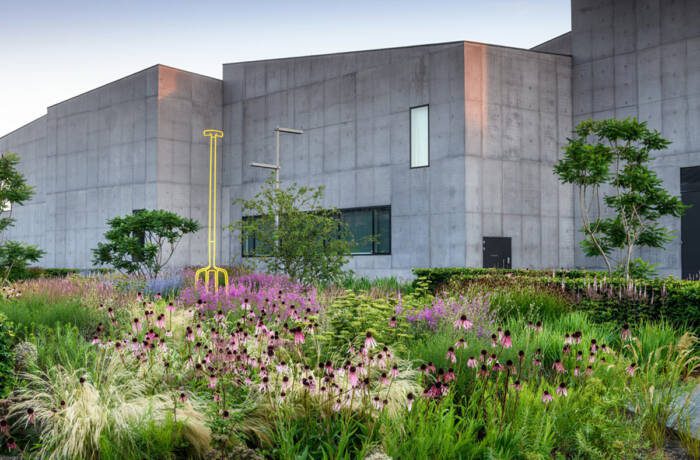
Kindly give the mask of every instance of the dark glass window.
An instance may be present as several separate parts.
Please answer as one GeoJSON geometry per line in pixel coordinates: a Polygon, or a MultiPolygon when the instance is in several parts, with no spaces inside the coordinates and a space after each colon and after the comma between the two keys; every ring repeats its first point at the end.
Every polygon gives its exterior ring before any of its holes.
{"type": "Polygon", "coordinates": [[[348,226],[355,244],[350,252],[355,255],[368,255],[391,254],[391,209],[389,205],[380,207],[349,209],[341,210],[341,218],[348,226]]]}
{"type": "MultiPolygon", "coordinates": [[[[351,251],[352,255],[386,255],[391,254],[391,206],[382,206],[380,207],[360,208],[340,210],[340,219],[347,224],[352,238],[355,244],[351,251]]],[[[242,257],[262,256],[269,254],[253,234],[245,235],[242,242],[242,257]]],[[[250,219],[259,219],[259,216],[243,216],[244,221],[250,219]]]]}
{"type": "MultiPolygon", "coordinates": [[[[263,256],[270,254],[264,243],[255,238],[255,234],[249,234],[244,236],[242,243],[242,257],[263,256]]],[[[244,216],[243,219],[245,221],[261,219],[259,216],[244,216]]]]}

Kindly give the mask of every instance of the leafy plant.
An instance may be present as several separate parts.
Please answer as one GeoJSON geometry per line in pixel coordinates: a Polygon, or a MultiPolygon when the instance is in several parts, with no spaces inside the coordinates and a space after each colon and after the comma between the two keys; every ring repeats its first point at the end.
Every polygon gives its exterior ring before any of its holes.
{"type": "Polygon", "coordinates": [[[679,197],[673,196],[663,187],[662,181],[649,167],[652,152],[665,149],[670,143],[657,132],[648,128],[646,122],[639,122],[635,117],[622,120],[612,119],[583,121],[575,129],[575,137],[569,140],[563,157],[555,166],[554,171],[563,183],[573,184],[578,188],[584,239],[581,244],[586,256],[601,256],[611,274],[617,261],[625,277],[629,278],[636,247],[662,248],[672,237],[671,233],[658,223],[663,216],[680,217],[686,209],[679,197]],[[616,260],[612,253],[618,249],[622,255],[616,260]]]}
{"type": "Polygon", "coordinates": [[[249,200],[238,200],[245,218],[232,224],[230,229],[238,231],[243,245],[247,247],[248,255],[259,257],[271,273],[285,273],[294,279],[307,284],[324,284],[339,277],[350,253],[351,245],[351,236],[347,225],[340,221],[337,210],[321,207],[324,187],[314,188],[294,184],[286,188],[277,188],[272,175],[255,197],[249,200]],[[255,245],[247,245],[254,240],[255,245]]]}
{"type": "Polygon", "coordinates": [[[5,396],[10,388],[14,378],[13,372],[14,370],[13,366],[14,360],[12,349],[14,338],[14,333],[12,325],[4,315],[0,312],[0,397],[5,396]]]}
{"type": "MultiPolygon", "coordinates": [[[[9,152],[0,155],[0,234],[14,224],[15,220],[12,215],[14,205],[22,205],[34,195],[33,188],[27,184],[24,175],[16,168],[20,161],[18,155],[9,152]]],[[[0,270],[3,285],[10,279],[20,277],[24,274],[29,263],[38,261],[43,256],[44,252],[35,246],[16,241],[3,241],[0,245],[0,270]]]]}
{"type": "Polygon", "coordinates": [[[168,263],[183,236],[198,231],[200,227],[199,223],[192,219],[182,217],[172,212],[164,210],[142,210],[133,214],[111,219],[107,222],[110,228],[105,234],[106,242],[98,244],[97,248],[93,249],[93,262],[97,265],[111,265],[119,271],[132,274],[136,273],[148,278],[156,278],[160,272],[168,263]]]}

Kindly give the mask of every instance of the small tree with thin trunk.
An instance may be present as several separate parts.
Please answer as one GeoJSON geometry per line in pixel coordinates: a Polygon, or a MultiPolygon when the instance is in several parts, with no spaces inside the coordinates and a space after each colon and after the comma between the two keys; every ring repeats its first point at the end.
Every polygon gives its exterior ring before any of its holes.
{"type": "Polygon", "coordinates": [[[577,190],[584,237],[581,245],[585,254],[590,257],[601,256],[609,272],[619,268],[627,279],[630,275],[630,269],[636,249],[640,247],[661,248],[673,238],[673,233],[658,223],[663,216],[680,217],[686,208],[678,197],[671,195],[663,186],[662,180],[649,167],[652,152],[665,149],[671,143],[655,131],[648,128],[645,122],[640,122],[635,118],[622,119],[585,120],[576,127],[573,138],[569,140],[563,156],[555,166],[554,171],[563,183],[573,184],[577,190]]]}
{"type": "Polygon", "coordinates": [[[105,234],[106,242],[98,243],[97,248],[93,249],[93,263],[97,265],[111,265],[122,273],[138,274],[144,277],[155,278],[170,260],[183,236],[197,231],[200,227],[199,223],[195,220],[179,216],[175,213],[164,210],[141,210],[133,214],[121,217],[116,217],[108,221],[109,229],[105,234]]]}
{"type": "Polygon", "coordinates": [[[2,285],[6,283],[8,279],[21,277],[29,263],[38,261],[45,253],[36,246],[16,241],[5,241],[4,232],[16,222],[12,215],[13,210],[16,205],[22,205],[34,195],[34,189],[28,185],[24,176],[17,168],[20,160],[18,155],[8,152],[0,156],[0,235],[3,235],[0,244],[0,273],[2,285]]]}

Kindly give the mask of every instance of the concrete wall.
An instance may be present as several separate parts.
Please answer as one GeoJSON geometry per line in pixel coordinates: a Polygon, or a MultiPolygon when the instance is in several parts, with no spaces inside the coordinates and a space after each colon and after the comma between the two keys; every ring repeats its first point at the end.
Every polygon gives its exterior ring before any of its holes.
{"type": "MultiPolygon", "coordinates": [[[[205,156],[202,164],[208,165],[208,148],[200,141],[202,128],[220,127],[221,119],[220,99],[221,81],[157,65],[50,107],[46,116],[0,139],[0,151],[16,151],[21,157],[20,168],[38,193],[32,201],[16,210],[17,224],[7,236],[37,244],[48,252],[38,264],[49,267],[91,267],[91,251],[102,238],[109,218],[130,213],[136,209],[168,209],[206,221],[206,191],[200,196],[202,182],[206,188],[207,171],[191,158],[205,156]]],[[[201,262],[206,253],[206,243],[200,241],[191,248],[187,239],[173,261],[179,264],[201,262]]]]}
{"type": "MultiPolygon", "coordinates": [[[[159,71],[158,101],[157,178],[157,208],[174,211],[180,215],[198,220],[202,225],[202,229],[194,235],[183,238],[172,260],[173,265],[207,264],[207,228],[209,164],[209,140],[201,134],[204,129],[222,129],[222,81],[161,65],[159,71]]],[[[222,143],[218,143],[219,165],[222,165],[222,143]]]]}
{"type": "MultiPolygon", "coordinates": [[[[354,256],[349,268],[370,275],[408,275],[412,266],[465,265],[464,218],[464,122],[463,43],[447,44],[232,64],[224,64],[224,93],[225,159],[223,196],[230,202],[233,198],[252,196],[267,176],[266,172],[247,166],[251,161],[274,162],[274,127],[281,126],[305,129],[303,136],[283,135],[281,146],[282,181],[316,186],[326,185],[325,204],[339,208],[384,205],[392,205],[392,255],[354,256]],[[429,168],[409,169],[409,107],[430,103],[431,155],[429,168]]],[[[240,260],[240,243],[231,235],[225,259],[240,260]]],[[[233,205],[225,215],[228,222],[240,217],[240,209],[233,205]]]]}
{"type": "MultiPolygon", "coordinates": [[[[282,181],[326,186],[326,205],[342,208],[382,205],[392,205],[392,254],[388,256],[355,256],[348,267],[366,275],[408,275],[411,268],[421,266],[482,266],[481,236],[512,236],[515,266],[571,266],[573,231],[570,190],[559,187],[550,169],[571,128],[570,101],[570,58],[493,46],[459,42],[445,44],[224,65],[224,95],[225,157],[223,195],[226,201],[254,195],[267,173],[247,166],[251,161],[274,162],[274,127],[283,126],[305,129],[304,136],[282,136],[282,181]],[[430,104],[430,167],[417,169],[409,168],[409,107],[430,104]]],[[[240,260],[240,243],[234,235],[230,236],[224,259],[240,260]]],[[[224,212],[226,222],[240,218],[240,210],[236,205],[224,212]]]]}
{"type": "Polygon", "coordinates": [[[571,55],[572,50],[571,47],[571,32],[567,32],[563,34],[553,38],[534,47],[530,50],[536,51],[559,54],[571,55]]]}
{"type": "MultiPolygon", "coordinates": [[[[655,158],[653,166],[672,194],[680,194],[680,167],[700,165],[700,136],[697,128],[700,123],[700,2],[693,0],[572,0],[573,106],[574,125],[584,119],[634,116],[647,123],[673,142],[670,148],[655,158]]],[[[640,255],[658,264],[660,273],[681,275],[681,240],[677,238],[663,250],[645,251],[640,255]]],[[[576,265],[597,265],[584,257],[577,244],[576,265]]],[[[668,219],[665,224],[680,234],[680,219],[668,219]]]]}
{"type": "Polygon", "coordinates": [[[466,191],[467,265],[482,266],[482,238],[487,236],[510,237],[512,245],[512,267],[535,268],[568,267],[573,266],[573,212],[572,189],[559,183],[552,169],[571,130],[571,105],[570,71],[571,59],[567,56],[467,43],[464,48],[466,100],[466,191]]]}

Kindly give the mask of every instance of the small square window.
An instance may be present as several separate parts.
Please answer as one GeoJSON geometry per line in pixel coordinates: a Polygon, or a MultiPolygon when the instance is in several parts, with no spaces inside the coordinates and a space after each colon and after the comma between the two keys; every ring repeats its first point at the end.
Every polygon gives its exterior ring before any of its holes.
{"type": "Polygon", "coordinates": [[[411,168],[425,167],[429,166],[429,108],[427,104],[423,106],[410,108],[410,164],[411,168]]]}

